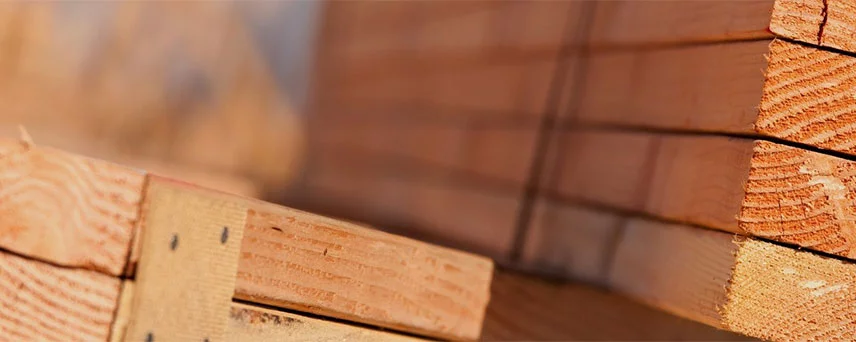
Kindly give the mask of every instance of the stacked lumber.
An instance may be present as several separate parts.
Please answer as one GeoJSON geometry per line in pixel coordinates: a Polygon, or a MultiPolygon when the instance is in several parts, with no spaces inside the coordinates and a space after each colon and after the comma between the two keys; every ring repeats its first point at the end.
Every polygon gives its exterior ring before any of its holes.
{"type": "Polygon", "coordinates": [[[856,276],[856,163],[855,122],[856,6],[845,0],[784,0],[712,1],[626,1],[517,4],[468,2],[453,6],[341,4],[333,7],[325,38],[330,42],[319,63],[332,72],[320,75],[320,100],[312,127],[310,172],[306,179],[310,193],[300,198],[309,207],[390,227],[418,227],[415,235],[487,254],[506,264],[599,284],[675,315],[748,336],[772,340],[856,340],[856,302],[852,283],[856,276]],[[532,25],[525,13],[541,13],[532,25]],[[350,18],[342,7],[361,14],[350,18]]]}
{"type": "Polygon", "coordinates": [[[84,340],[149,341],[180,340],[320,340],[344,338],[371,341],[405,341],[420,336],[468,341],[480,337],[494,264],[486,258],[384,233],[379,231],[256,200],[220,192],[135,169],[20,141],[1,141],[0,146],[0,326],[0,340],[84,340]]]}
{"type": "Polygon", "coordinates": [[[596,5],[588,42],[581,47],[585,64],[578,85],[578,103],[560,116],[550,133],[551,137],[531,224],[519,260],[530,267],[601,284],[663,310],[708,325],[767,340],[853,340],[856,336],[856,298],[853,288],[856,277],[856,237],[854,229],[856,150],[853,143],[854,107],[851,76],[856,57],[846,44],[854,13],[844,1],[777,1],[742,2],[614,2],[596,5]],[[687,26],[687,30],[665,30],[667,23],[687,26]]]}

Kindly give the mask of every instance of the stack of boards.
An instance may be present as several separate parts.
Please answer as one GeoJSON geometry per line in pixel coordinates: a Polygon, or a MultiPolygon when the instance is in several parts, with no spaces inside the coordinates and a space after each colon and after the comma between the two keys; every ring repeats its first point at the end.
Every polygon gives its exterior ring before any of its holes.
{"type": "Polygon", "coordinates": [[[798,340],[851,341],[856,339],[856,40],[856,3],[845,0],[781,0],[773,1],[649,2],[594,3],[587,6],[594,24],[578,25],[586,39],[574,56],[577,66],[569,69],[569,84],[577,99],[571,109],[557,114],[557,126],[548,128],[549,146],[530,228],[520,259],[523,264],[599,283],[658,308],[715,327],[766,340],[798,340]]]}
{"type": "Polygon", "coordinates": [[[41,341],[413,341],[429,339],[466,340],[566,340],[571,339],[738,340],[742,337],[660,312],[592,286],[547,281],[506,271],[493,275],[493,264],[489,259],[404,238],[360,226],[201,187],[111,163],[17,141],[0,141],[0,340],[41,341]],[[615,320],[629,323],[614,327],[615,320]]]}
{"type": "Polygon", "coordinates": [[[138,170],[21,141],[0,141],[0,340],[99,341],[317,341],[321,340],[402,341],[425,337],[458,340],[476,340],[481,333],[494,265],[488,258],[452,250],[256,200],[210,190],[138,170]]]}

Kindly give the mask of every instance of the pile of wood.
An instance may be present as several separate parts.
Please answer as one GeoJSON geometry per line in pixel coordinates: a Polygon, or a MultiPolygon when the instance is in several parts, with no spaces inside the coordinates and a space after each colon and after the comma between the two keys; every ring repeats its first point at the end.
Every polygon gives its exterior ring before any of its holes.
{"type": "Polygon", "coordinates": [[[411,339],[399,333],[378,332],[375,326],[428,337],[460,340],[476,339],[480,336],[493,268],[491,260],[252,199],[215,191],[134,169],[23,142],[3,141],[0,145],[0,317],[0,340],[101,341],[256,341],[358,339],[367,341],[411,339]],[[365,324],[356,327],[343,321],[365,324]]]}
{"type": "Polygon", "coordinates": [[[856,6],[845,0],[761,0],[751,1],[627,1],[525,5],[520,18],[544,10],[540,27],[520,19],[521,32],[502,31],[501,18],[513,5],[471,3],[446,11],[427,11],[423,22],[377,21],[376,26],[397,27],[396,37],[365,29],[354,35],[368,40],[350,47],[348,58],[331,56],[345,76],[330,75],[332,79],[353,81],[334,84],[329,107],[360,106],[334,115],[321,111],[318,127],[340,129],[338,134],[320,132],[316,149],[328,153],[314,161],[315,172],[310,176],[316,202],[339,200],[352,213],[393,211],[404,221],[422,223],[425,236],[467,245],[509,265],[598,284],[665,311],[728,331],[769,340],[856,340],[856,64],[856,6]],[[523,37],[532,28],[542,29],[537,38],[523,37]],[[455,31],[455,40],[431,40],[455,31]],[[541,73],[543,65],[555,73],[552,80],[541,73]],[[533,105],[531,93],[547,100],[533,105]],[[403,30],[414,37],[405,44],[403,30]],[[370,202],[354,204],[355,197],[370,202]]]}

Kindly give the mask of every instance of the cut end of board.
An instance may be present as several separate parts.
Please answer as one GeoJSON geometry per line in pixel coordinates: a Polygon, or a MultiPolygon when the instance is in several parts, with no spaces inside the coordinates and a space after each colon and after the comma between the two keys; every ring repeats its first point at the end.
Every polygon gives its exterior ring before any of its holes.
{"type": "Polygon", "coordinates": [[[840,341],[852,340],[856,333],[856,312],[851,303],[856,302],[856,274],[851,264],[845,262],[752,239],[734,241],[739,245],[728,293],[729,300],[722,309],[723,325],[730,330],[767,340],[784,340],[805,341],[809,340],[840,341]]]}
{"type": "Polygon", "coordinates": [[[763,141],[757,141],[755,146],[741,210],[738,218],[741,229],[752,235],[851,258],[856,256],[856,183],[856,163],[827,155],[763,141]]]}
{"type": "Polygon", "coordinates": [[[20,141],[10,140],[0,140],[0,246],[12,251],[58,264],[91,269],[118,276],[123,270],[137,216],[145,174],[140,171],[106,162],[74,155],[20,141]]]}

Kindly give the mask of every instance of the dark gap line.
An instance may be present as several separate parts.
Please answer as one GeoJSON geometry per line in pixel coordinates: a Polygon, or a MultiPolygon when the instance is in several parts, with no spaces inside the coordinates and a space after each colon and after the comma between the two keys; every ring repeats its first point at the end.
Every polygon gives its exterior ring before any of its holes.
{"type": "Polygon", "coordinates": [[[717,45],[737,44],[741,43],[763,41],[771,41],[776,37],[770,30],[760,30],[758,31],[752,31],[742,32],[729,37],[728,35],[706,37],[677,41],[644,42],[636,43],[615,43],[593,44],[586,44],[574,46],[576,49],[588,45],[589,49],[594,53],[628,53],[644,51],[661,50],[677,49],[717,45]]]}
{"type": "Polygon", "coordinates": [[[11,255],[17,257],[24,259],[28,261],[35,262],[66,270],[70,270],[83,271],[105,275],[114,278],[122,279],[126,279],[124,275],[118,276],[111,274],[107,273],[103,271],[85,267],[86,266],[74,266],[61,264],[56,262],[27,255],[4,247],[0,247],[0,253],[11,255]]]}
{"type": "Polygon", "coordinates": [[[544,199],[560,204],[570,205],[602,213],[621,216],[627,218],[635,218],[660,223],[680,226],[697,229],[701,229],[734,236],[740,236],[757,240],[788,248],[811,253],[820,256],[830,258],[849,263],[856,263],[856,260],[845,257],[792,244],[752,235],[739,234],[692,222],[658,216],[647,212],[616,207],[606,203],[568,196],[552,192],[543,194],[544,199]]]}
{"type": "Polygon", "coordinates": [[[570,131],[576,130],[581,131],[594,131],[623,132],[637,134],[667,135],[682,136],[694,136],[703,137],[708,136],[721,137],[746,140],[761,140],[831,156],[852,161],[856,161],[856,155],[844,152],[818,147],[811,145],[766,135],[751,133],[708,131],[690,129],[668,128],[662,128],[639,126],[633,126],[618,124],[584,124],[573,127],[569,127],[565,130],[570,131]]]}
{"type": "Polygon", "coordinates": [[[856,52],[849,51],[836,48],[828,46],[822,46],[815,43],[809,43],[801,41],[786,37],[776,36],[776,39],[799,45],[824,51],[839,54],[848,56],[856,58],[856,52]]]}
{"type": "MultiPolygon", "coordinates": [[[[532,219],[535,200],[539,192],[540,182],[547,158],[550,142],[553,135],[553,126],[556,121],[562,100],[562,92],[571,69],[567,58],[573,55],[574,50],[571,45],[563,45],[557,55],[556,68],[554,72],[537,136],[536,144],[518,214],[518,218],[515,224],[514,233],[509,258],[512,263],[520,260],[532,219]]],[[[572,39],[587,39],[591,25],[595,2],[585,2],[579,13],[579,22],[575,26],[570,18],[576,14],[574,6],[568,12],[563,36],[565,40],[572,39]]],[[[575,93],[581,93],[579,85],[580,78],[584,77],[586,65],[585,49],[583,49],[582,56],[579,60],[575,70],[577,72],[575,82],[572,86],[576,89],[575,93]]],[[[579,101],[578,95],[570,100],[572,104],[579,101]]]]}
{"type": "Polygon", "coordinates": [[[433,341],[441,341],[434,338],[421,335],[414,333],[358,322],[311,313],[292,309],[285,308],[273,305],[250,301],[233,297],[231,302],[269,310],[305,317],[313,319],[341,324],[362,329],[387,332],[433,341]]]}

